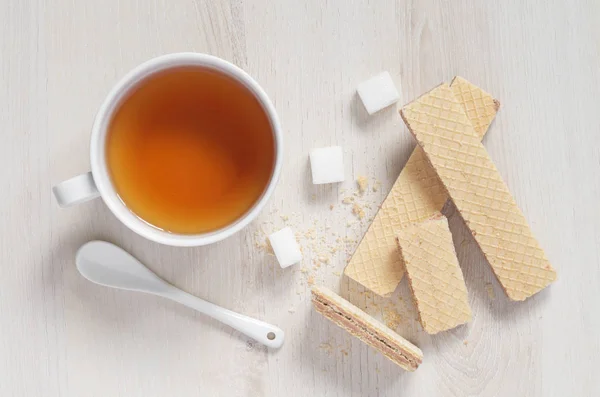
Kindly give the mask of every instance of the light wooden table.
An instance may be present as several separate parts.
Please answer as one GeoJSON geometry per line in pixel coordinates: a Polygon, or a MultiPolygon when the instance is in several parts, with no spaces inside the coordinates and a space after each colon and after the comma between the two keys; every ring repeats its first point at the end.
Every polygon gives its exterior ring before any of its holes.
{"type": "Polygon", "coordinates": [[[600,3],[596,1],[454,1],[334,0],[128,1],[4,0],[0,2],[0,170],[2,182],[0,258],[0,396],[399,396],[591,396],[600,394],[600,308],[600,101],[600,3]],[[129,69],[153,56],[176,51],[207,52],[230,60],[254,75],[273,99],[286,134],[285,165],[277,191],[259,220],[234,237],[209,247],[190,249],[168,248],[144,240],[120,225],[100,201],[60,211],[51,196],[51,185],[89,168],[88,146],[92,119],[107,90],[129,69]],[[417,324],[405,281],[389,300],[377,298],[339,275],[368,222],[357,222],[341,200],[356,190],[354,180],[360,174],[381,181],[381,188],[358,198],[372,217],[415,144],[393,107],[369,118],[355,97],[355,85],[381,70],[388,70],[401,90],[403,104],[458,73],[489,91],[502,102],[502,108],[484,143],[560,276],[556,284],[524,303],[509,302],[457,216],[451,216],[451,225],[474,312],[472,324],[431,338],[417,324]],[[222,325],[159,298],[103,288],[83,280],[74,267],[74,252],[84,242],[98,237],[121,245],[177,286],[221,305],[280,325],[288,334],[283,349],[271,353],[222,325]],[[311,311],[308,286],[312,281],[332,287],[422,347],[426,359],[416,373],[407,373],[311,311]],[[310,183],[307,156],[309,148],[337,143],[345,148],[348,181],[340,186],[315,187],[310,183]],[[284,217],[302,236],[306,259],[302,265],[282,272],[261,247],[263,234],[284,224],[284,217]],[[318,269],[312,262],[323,250],[345,245],[318,269]]]}

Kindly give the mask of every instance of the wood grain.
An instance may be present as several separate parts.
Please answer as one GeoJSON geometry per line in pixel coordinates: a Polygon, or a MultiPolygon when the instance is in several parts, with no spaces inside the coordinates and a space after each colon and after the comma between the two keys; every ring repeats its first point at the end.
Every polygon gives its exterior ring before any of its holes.
{"type": "Polygon", "coordinates": [[[102,2],[7,0],[0,2],[0,105],[2,208],[0,252],[0,396],[195,396],[199,395],[456,396],[468,395],[587,396],[600,392],[600,380],[592,371],[600,365],[600,313],[598,309],[600,274],[600,121],[597,110],[600,93],[600,3],[591,0],[466,2],[370,0],[326,1],[164,1],[107,0],[102,2]],[[147,242],[120,225],[100,200],[65,211],[58,209],[51,196],[51,185],[88,169],[90,127],[99,105],[113,83],[131,68],[152,56],[178,51],[208,52],[238,64],[256,78],[273,99],[285,131],[285,163],[281,181],[268,207],[250,227],[230,239],[209,247],[189,249],[170,248],[147,242]],[[375,297],[339,274],[415,144],[393,107],[369,118],[354,94],[357,83],[383,70],[389,70],[401,93],[401,105],[458,73],[500,99],[503,107],[483,142],[560,277],[554,285],[524,303],[509,302],[453,207],[446,209],[473,310],[473,323],[435,336],[426,335],[415,320],[416,315],[405,280],[389,300],[375,297]],[[288,333],[285,346],[271,353],[222,325],[158,298],[103,288],[86,282],[75,270],[74,253],[81,244],[97,237],[119,244],[175,285],[221,305],[278,324],[288,333]],[[309,284],[313,281],[335,289],[421,347],[426,358],[418,371],[409,375],[310,310],[309,284]],[[339,186],[314,186],[309,182],[308,149],[332,144],[344,146],[348,180],[339,186]],[[283,271],[262,248],[264,234],[288,223],[300,234],[306,257],[302,265],[283,271]],[[350,207],[340,202],[356,191],[355,180],[360,174],[381,182],[381,188],[356,197],[366,212],[365,221],[354,220],[350,207]],[[328,250],[331,264],[317,262],[328,250]]]}

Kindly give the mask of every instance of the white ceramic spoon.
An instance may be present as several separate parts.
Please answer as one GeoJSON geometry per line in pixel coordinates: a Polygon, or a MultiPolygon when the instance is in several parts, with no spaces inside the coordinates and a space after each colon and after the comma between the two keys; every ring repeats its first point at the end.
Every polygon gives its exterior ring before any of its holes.
{"type": "Polygon", "coordinates": [[[77,251],[76,264],[79,271],[85,278],[100,285],[121,289],[143,292],[152,294],[167,298],[196,310],[232,327],[242,333],[271,348],[279,348],[284,342],[284,332],[279,328],[264,322],[239,314],[203,300],[185,292],[164,281],[130,254],[115,245],[101,241],[92,241],[84,245],[77,251]]]}

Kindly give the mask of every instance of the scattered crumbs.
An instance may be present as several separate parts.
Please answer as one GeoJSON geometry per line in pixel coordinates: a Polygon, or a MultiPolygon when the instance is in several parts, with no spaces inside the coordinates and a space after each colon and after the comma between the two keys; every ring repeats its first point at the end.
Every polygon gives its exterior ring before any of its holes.
{"type": "Polygon", "coordinates": [[[360,192],[360,194],[364,194],[364,193],[368,187],[368,180],[367,178],[363,176],[359,176],[356,181],[360,192]]]}
{"type": "Polygon", "coordinates": [[[466,347],[468,344],[468,340],[464,340],[463,343],[466,347]]]}
{"type": "Polygon", "coordinates": [[[338,243],[341,243],[342,241],[342,239],[338,237],[337,237],[335,241],[338,243]]]}
{"type": "Polygon", "coordinates": [[[490,299],[491,300],[495,300],[495,293],[493,287],[491,283],[486,283],[485,285],[488,296],[490,299]]]}
{"type": "Polygon", "coordinates": [[[311,197],[311,198],[313,201],[316,200],[316,194],[312,194],[311,197]]]}
{"type": "Polygon", "coordinates": [[[350,220],[348,221],[346,226],[349,227],[350,227],[357,223],[358,222],[354,220],[350,220]]]}
{"type": "Polygon", "coordinates": [[[377,192],[379,189],[381,185],[381,182],[378,180],[376,180],[372,188],[373,192],[377,192]]]}
{"type": "Polygon", "coordinates": [[[340,194],[342,194],[346,193],[347,189],[343,188],[345,189],[341,189],[340,192],[340,194]]]}
{"type": "Polygon", "coordinates": [[[330,262],[330,257],[327,255],[321,255],[318,257],[318,261],[321,263],[329,264],[330,262]]]}
{"type": "Polygon", "coordinates": [[[265,237],[264,242],[258,242],[255,244],[256,248],[260,250],[265,252],[265,253],[270,255],[274,255],[274,252],[269,240],[268,239],[267,237],[266,239],[265,237]]]}
{"type": "Polygon", "coordinates": [[[314,240],[316,237],[316,232],[314,228],[310,228],[304,233],[304,237],[308,239],[314,240]]]}
{"type": "Polygon", "coordinates": [[[290,218],[286,215],[281,215],[280,217],[283,222],[287,222],[289,219],[290,218]]]}
{"type": "Polygon", "coordinates": [[[341,276],[341,272],[339,271],[335,271],[332,273],[336,276],[341,276]]]}
{"type": "Polygon", "coordinates": [[[302,267],[300,270],[301,273],[306,274],[308,273],[308,269],[306,267],[302,267]]]}
{"type": "Polygon", "coordinates": [[[330,210],[333,210],[335,206],[334,204],[330,204],[330,210]]]}
{"type": "Polygon", "coordinates": [[[329,355],[331,354],[332,350],[333,349],[331,344],[329,343],[321,343],[319,346],[320,349],[324,351],[329,355]]]}
{"type": "Polygon", "coordinates": [[[390,329],[395,330],[400,324],[402,320],[401,316],[394,310],[389,307],[385,307],[384,310],[384,319],[386,324],[390,329]]]}
{"type": "Polygon", "coordinates": [[[364,291],[362,294],[368,299],[372,299],[373,297],[373,292],[369,291],[364,291]]]}
{"type": "Polygon", "coordinates": [[[353,214],[357,216],[359,219],[363,219],[365,215],[365,213],[361,206],[360,206],[356,203],[354,203],[352,210],[353,214]]]}
{"type": "Polygon", "coordinates": [[[331,247],[330,250],[331,253],[334,254],[340,249],[337,247],[331,247]]]}
{"type": "Polygon", "coordinates": [[[342,200],[343,205],[344,204],[348,204],[346,205],[353,203],[355,199],[353,198],[355,197],[348,196],[346,197],[342,200]]]}
{"type": "Polygon", "coordinates": [[[311,286],[315,284],[314,276],[312,275],[310,275],[307,279],[307,284],[311,286]]]}
{"type": "Polygon", "coordinates": [[[342,349],[341,352],[342,353],[346,356],[348,356],[348,351],[346,349],[342,349]]]}

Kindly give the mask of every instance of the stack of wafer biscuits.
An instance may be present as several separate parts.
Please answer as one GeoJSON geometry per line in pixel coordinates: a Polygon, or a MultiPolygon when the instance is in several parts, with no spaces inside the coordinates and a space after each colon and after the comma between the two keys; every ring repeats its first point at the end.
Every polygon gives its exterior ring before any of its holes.
{"type": "Polygon", "coordinates": [[[403,108],[400,113],[410,132],[415,136],[427,159],[445,188],[492,268],[498,280],[511,300],[521,301],[540,291],[556,279],[556,274],[531,231],[525,219],[480,140],[479,136],[461,103],[450,86],[442,84],[403,108]]]}
{"type": "MultiPolygon", "coordinates": [[[[442,84],[401,109],[400,114],[418,144],[344,271],[346,275],[381,295],[390,294],[406,272],[422,328],[432,335],[470,321],[472,315],[468,300],[468,293],[455,251],[447,220],[440,211],[448,199],[453,201],[509,298],[513,300],[523,300],[540,291],[556,279],[556,274],[482,144],[481,140],[499,108],[499,103],[488,94],[460,77],[456,77],[450,85],[442,84]]],[[[415,370],[423,358],[420,350],[332,292],[315,287],[313,291],[313,304],[318,312],[379,351],[407,370],[415,370]]]]}
{"type": "MultiPolygon", "coordinates": [[[[398,253],[395,239],[398,231],[414,223],[418,223],[428,219],[441,210],[448,199],[447,192],[433,169],[427,161],[421,147],[416,147],[354,253],[344,272],[350,278],[381,296],[387,295],[394,291],[404,274],[404,265],[398,253]]],[[[479,136],[483,137],[498,111],[500,103],[489,94],[461,77],[456,77],[451,84],[452,89],[476,129],[479,136]]]]}

